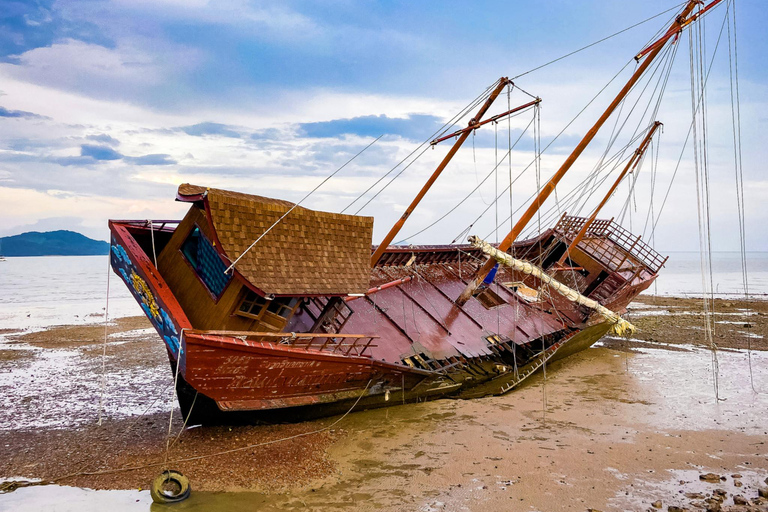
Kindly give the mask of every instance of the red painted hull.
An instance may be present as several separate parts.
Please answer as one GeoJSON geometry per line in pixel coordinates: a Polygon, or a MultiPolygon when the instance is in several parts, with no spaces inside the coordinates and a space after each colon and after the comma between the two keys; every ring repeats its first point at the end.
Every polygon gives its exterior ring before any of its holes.
{"type": "Polygon", "coordinates": [[[191,334],[186,336],[187,360],[185,378],[195,389],[205,389],[206,395],[215,400],[222,410],[252,410],[302,406],[333,402],[356,396],[372,381],[397,383],[398,387],[405,379],[410,387],[427,377],[429,372],[406,371],[400,366],[376,361],[369,357],[355,357],[314,352],[262,342],[250,342],[231,337],[191,334]]]}

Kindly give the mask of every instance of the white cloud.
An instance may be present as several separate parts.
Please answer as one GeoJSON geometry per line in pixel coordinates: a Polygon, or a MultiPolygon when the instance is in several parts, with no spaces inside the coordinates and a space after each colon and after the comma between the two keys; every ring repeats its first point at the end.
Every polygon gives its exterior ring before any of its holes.
{"type": "MultiPolygon", "coordinates": [[[[0,197],[9,207],[8,226],[21,226],[31,221],[70,214],[74,208],[90,229],[101,229],[109,216],[176,217],[186,208],[173,201],[173,187],[185,181],[264,194],[296,201],[369,141],[360,137],[314,140],[297,137],[293,124],[375,115],[403,118],[418,112],[448,119],[471,98],[455,99],[480,81],[477,76],[457,75],[458,86],[429,95],[388,94],[374,89],[358,91],[278,84],[257,95],[251,87],[228,88],[229,97],[204,97],[175,112],[163,105],[149,107],[142,103],[142,90],[175,86],[178,75],[195,68],[206,58],[205,50],[192,50],[163,41],[160,36],[125,37],[121,30],[114,49],[69,39],[24,53],[17,64],[0,64],[3,107],[49,116],[49,120],[0,120],[0,197]],[[167,153],[178,165],[141,168],[122,161],[61,167],[50,159],[59,156],[78,157],[87,135],[106,134],[120,141],[119,152],[130,157],[167,153]],[[175,128],[206,122],[232,125],[244,138],[189,135],[175,128]],[[250,132],[277,127],[277,140],[255,141],[246,138],[250,132]]],[[[283,6],[260,7],[238,2],[216,3],[167,0],[137,3],[124,1],[114,8],[177,19],[231,25],[238,30],[264,26],[262,37],[299,33],[310,38],[327,29],[283,6]]],[[[526,76],[519,84],[543,98],[542,136],[557,134],[612,74],[594,67],[558,80],[547,74],[526,76]]],[[[721,239],[732,245],[734,215],[727,83],[713,78],[709,109],[713,187],[719,194],[714,228],[721,239]]],[[[403,236],[413,233],[446,212],[494,166],[494,149],[480,146],[473,152],[468,142],[403,230],[403,236]]],[[[396,139],[382,141],[317,193],[308,206],[338,211],[414,148],[414,144],[396,139]]],[[[752,227],[768,222],[759,206],[768,192],[759,175],[768,150],[760,138],[765,131],[766,88],[744,81],[742,85],[744,139],[748,213],[752,227]]],[[[690,100],[685,75],[678,75],[670,86],[660,117],[665,124],[656,195],[656,206],[671,177],[690,118],[690,100]]],[[[362,214],[376,214],[376,239],[390,227],[448,149],[441,145],[413,166],[362,214]]],[[[674,247],[687,232],[686,244],[695,243],[696,221],[691,164],[683,165],[658,234],[659,244],[674,247]]],[[[494,193],[493,178],[457,212],[414,242],[447,242],[484,208],[494,193]]],[[[559,198],[585,177],[600,156],[613,124],[611,119],[558,190],[559,198]]],[[[580,139],[615,93],[618,81],[564,135],[580,139]]],[[[541,178],[546,179],[557,169],[572,146],[570,142],[543,158],[541,178]]],[[[644,219],[650,196],[650,181],[647,167],[638,185],[636,219],[644,219]]],[[[532,172],[514,187],[514,204],[520,205],[535,188],[532,172]]],[[[513,158],[514,174],[531,161],[531,152],[518,151],[513,158]]],[[[493,227],[493,209],[474,230],[483,236],[493,227]]],[[[626,186],[605,211],[615,215],[625,200],[626,186]]],[[[500,170],[500,185],[507,186],[507,166],[500,170]]],[[[501,123],[502,152],[506,144],[506,123],[501,123]]],[[[529,118],[516,118],[512,127],[524,127],[529,118]]],[[[503,96],[494,108],[494,113],[507,107],[503,96]]],[[[617,141],[617,147],[629,141],[629,132],[617,141]]],[[[504,217],[509,214],[506,199],[500,205],[504,217]]],[[[490,124],[481,130],[486,136],[494,131],[490,124]]],[[[527,99],[518,95],[512,106],[527,99]]],[[[626,129],[634,131],[636,119],[626,129]]]]}
{"type": "Polygon", "coordinates": [[[49,85],[55,85],[60,88],[88,89],[109,87],[109,85],[122,82],[129,86],[157,84],[162,76],[161,70],[151,56],[130,47],[123,47],[112,49],[71,39],[30,50],[19,56],[20,65],[11,66],[17,77],[32,82],[49,85]]]}

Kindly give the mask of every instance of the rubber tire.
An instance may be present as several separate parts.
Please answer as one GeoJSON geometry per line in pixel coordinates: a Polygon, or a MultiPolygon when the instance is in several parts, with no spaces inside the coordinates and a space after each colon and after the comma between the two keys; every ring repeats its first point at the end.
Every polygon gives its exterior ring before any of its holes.
{"type": "Polygon", "coordinates": [[[150,488],[150,492],[153,502],[163,504],[178,503],[188,498],[191,493],[191,487],[188,478],[178,471],[174,470],[167,470],[156,477],[153,481],[150,488]],[[171,494],[163,490],[163,486],[167,481],[172,481],[177,483],[179,487],[179,493],[171,494]]]}

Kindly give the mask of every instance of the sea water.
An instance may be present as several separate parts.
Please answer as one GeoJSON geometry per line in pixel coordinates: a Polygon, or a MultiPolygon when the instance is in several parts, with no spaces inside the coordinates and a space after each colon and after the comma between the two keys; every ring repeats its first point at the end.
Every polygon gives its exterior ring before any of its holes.
{"type": "MultiPolygon", "coordinates": [[[[103,322],[105,313],[111,318],[144,314],[120,278],[108,269],[108,260],[106,256],[91,256],[10,257],[0,263],[0,329],[38,329],[55,325],[103,322]],[[109,278],[109,300],[107,304],[107,282],[109,278]]],[[[702,284],[699,253],[695,252],[672,252],[656,283],[646,293],[675,296],[693,296],[701,294],[702,284]]],[[[712,288],[719,296],[744,295],[739,252],[715,252],[712,258],[713,275],[712,288]]],[[[750,294],[768,294],[768,252],[749,252],[747,256],[750,294]]]]}
{"type": "MultiPolygon", "coordinates": [[[[669,258],[656,281],[645,293],[657,295],[678,296],[700,296],[703,290],[700,252],[668,252],[669,258]]],[[[711,263],[712,272],[711,281],[709,271],[704,271],[704,285],[718,297],[743,296],[744,292],[740,252],[713,252],[711,263]]],[[[752,294],[765,296],[768,292],[768,252],[746,252],[747,263],[748,291],[752,294]]]]}
{"type": "Polygon", "coordinates": [[[103,321],[107,306],[107,279],[110,286],[108,310],[110,318],[138,315],[143,315],[142,311],[120,278],[109,269],[107,255],[95,256],[10,257],[0,263],[0,329],[37,329],[56,325],[93,323],[103,321]]]}

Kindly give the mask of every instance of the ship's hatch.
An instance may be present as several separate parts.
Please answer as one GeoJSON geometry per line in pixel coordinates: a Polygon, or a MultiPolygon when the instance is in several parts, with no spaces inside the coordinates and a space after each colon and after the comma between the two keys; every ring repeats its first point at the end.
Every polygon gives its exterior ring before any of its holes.
{"type": "Polygon", "coordinates": [[[502,297],[489,288],[485,288],[480,291],[474,297],[487,309],[492,309],[503,306],[508,304],[502,297]]]}

